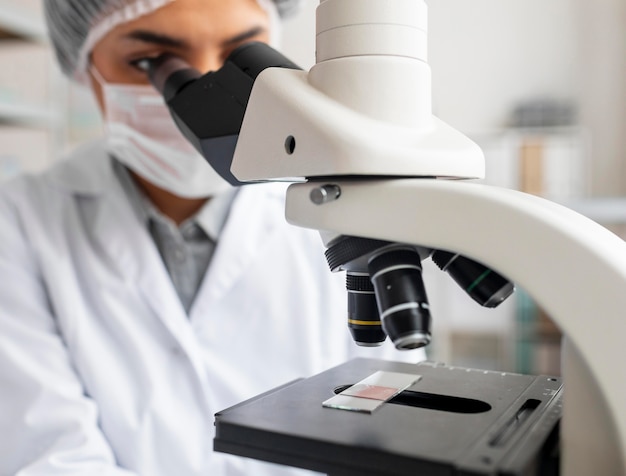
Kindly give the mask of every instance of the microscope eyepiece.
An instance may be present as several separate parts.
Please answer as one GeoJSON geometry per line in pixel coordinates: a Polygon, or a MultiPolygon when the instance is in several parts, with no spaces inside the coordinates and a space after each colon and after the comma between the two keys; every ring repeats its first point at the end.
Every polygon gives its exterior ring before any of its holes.
{"type": "Polygon", "coordinates": [[[375,254],[369,259],[368,268],[375,291],[383,328],[398,349],[405,350],[418,348],[427,345],[431,338],[431,319],[427,297],[422,278],[422,270],[420,254],[413,248],[399,245],[383,249],[375,254]]]}
{"type": "Polygon", "coordinates": [[[154,87],[162,94],[166,102],[170,101],[174,97],[189,84],[200,78],[203,75],[197,70],[192,67],[181,58],[170,54],[164,54],[154,59],[148,60],[144,60],[143,68],[146,69],[149,78],[154,87]]]}

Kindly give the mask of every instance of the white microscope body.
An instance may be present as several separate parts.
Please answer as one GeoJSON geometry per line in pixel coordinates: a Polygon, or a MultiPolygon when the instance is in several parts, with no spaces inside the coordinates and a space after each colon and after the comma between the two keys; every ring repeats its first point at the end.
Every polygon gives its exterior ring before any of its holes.
{"type": "Polygon", "coordinates": [[[484,174],[484,159],[478,146],[431,115],[430,69],[427,63],[427,10],[423,0],[322,0],[317,11],[317,64],[308,72],[272,68],[263,72],[254,83],[231,170],[242,181],[308,177],[309,181],[289,187],[286,216],[292,224],[320,230],[327,241],[338,235],[365,237],[455,251],[490,266],[527,290],[554,319],[567,338],[563,358],[565,394],[561,436],[562,446],[561,472],[565,475],[626,475],[626,376],[621,366],[626,360],[626,244],[606,229],[562,206],[521,192],[445,179],[481,178],[484,174]],[[329,183],[338,192],[322,204],[312,202],[310,193],[329,183]]]}

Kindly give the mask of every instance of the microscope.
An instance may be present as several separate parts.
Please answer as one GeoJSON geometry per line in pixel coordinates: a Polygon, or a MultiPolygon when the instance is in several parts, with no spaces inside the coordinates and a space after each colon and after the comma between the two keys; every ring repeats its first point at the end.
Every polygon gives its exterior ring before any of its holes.
{"type": "Polygon", "coordinates": [[[314,377],[291,383],[217,414],[215,450],[338,475],[377,475],[626,475],[626,380],[619,366],[626,356],[622,341],[626,327],[626,244],[606,229],[567,208],[534,196],[465,180],[484,177],[484,155],[473,142],[432,115],[430,70],[427,60],[427,8],[424,0],[322,0],[317,10],[316,65],[307,73],[265,44],[247,44],[234,51],[220,70],[203,75],[176,57],[164,56],[147,64],[151,81],[164,97],[180,130],[220,175],[234,185],[272,181],[289,181],[285,215],[290,224],[320,230],[332,271],[346,271],[349,301],[348,324],[356,343],[373,347],[389,337],[399,350],[426,346],[431,339],[429,306],[421,276],[421,261],[432,259],[483,306],[496,307],[520,284],[553,318],[565,336],[562,379],[455,368],[431,363],[412,364],[358,359],[314,377]],[[324,408],[321,402],[378,372],[416,376],[413,382],[375,411],[363,413],[324,408]]]}

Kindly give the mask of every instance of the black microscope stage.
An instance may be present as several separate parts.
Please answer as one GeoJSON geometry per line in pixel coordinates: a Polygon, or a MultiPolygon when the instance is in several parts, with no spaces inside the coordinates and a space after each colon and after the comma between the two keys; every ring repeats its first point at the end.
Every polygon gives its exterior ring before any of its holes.
{"type": "Polygon", "coordinates": [[[468,369],[429,363],[412,364],[366,359],[356,359],[313,377],[293,382],[216,414],[216,435],[214,446],[216,451],[322,472],[334,476],[418,475],[423,476],[521,476],[558,474],[558,432],[561,413],[562,381],[557,378],[468,369]],[[371,414],[322,407],[322,403],[347,386],[354,384],[378,371],[408,373],[422,376],[419,381],[371,414]]]}

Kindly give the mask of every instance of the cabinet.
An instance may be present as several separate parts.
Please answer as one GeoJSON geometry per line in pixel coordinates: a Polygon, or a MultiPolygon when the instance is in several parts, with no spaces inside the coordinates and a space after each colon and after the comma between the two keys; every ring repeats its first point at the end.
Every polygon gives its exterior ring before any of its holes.
{"type": "Polygon", "coordinates": [[[0,3],[0,36],[5,37],[18,37],[38,41],[44,41],[46,36],[46,31],[42,15],[41,1],[25,0],[18,1],[16,0],[2,0],[0,3]]]}
{"type": "Polygon", "coordinates": [[[57,66],[53,51],[48,43],[43,12],[43,2],[39,0],[0,0],[0,102],[0,183],[23,172],[36,172],[49,166],[68,149],[80,142],[101,135],[101,124],[98,112],[90,92],[86,89],[73,84],[64,77],[57,66]]]}
{"type": "Polygon", "coordinates": [[[51,50],[45,41],[46,33],[40,2],[31,0],[9,1],[0,1],[0,61],[3,66],[0,70],[0,181],[6,180],[20,173],[41,170],[50,164],[59,146],[63,132],[59,103],[63,97],[59,73],[55,69],[51,50]]]}

